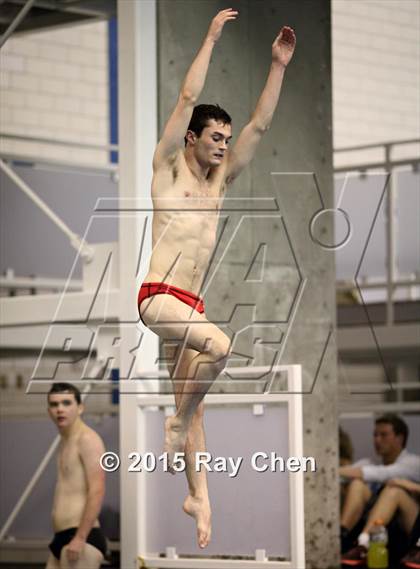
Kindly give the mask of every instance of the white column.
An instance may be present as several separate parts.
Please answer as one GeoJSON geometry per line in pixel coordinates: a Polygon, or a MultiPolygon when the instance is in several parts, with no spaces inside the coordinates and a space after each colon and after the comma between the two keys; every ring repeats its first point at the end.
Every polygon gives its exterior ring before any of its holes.
{"type": "MultiPolygon", "coordinates": [[[[136,198],[150,198],[153,153],[157,139],[157,83],[156,60],[156,0],[118,0],[118,67],[119,97],[119,155],[120,183],[119,187],[120,207],[133,206],[136,198]]],[[[128,453],[136,450],[138,432],[137,425],[136,382],[123,381],[120,390],[133,392],[120,395],[121,519],[121,567],[128,569],[137,567],[138,546],[142,530],[139,523],[139,499],[138,482],[136,476],[128,475],[128,453]]],[[[144,267],[136,276],[140,241],[143,225],[142,214],[120,213],[119,226],[119,241],[121,312],[120,321],[132,321],[136,316],[136,299],[139,285],[144,275],[144,267]]],[[[125,347],[135,345],[139,333],[134,325],[121,327],[122,344],[120,370],[127,370],[132,356],[125,347]]],[[[146,350],[143,344],[140,352],[141,368],[151,370],[155,366],[158,350],[157,337],[148,333],[146,350]]],[[[152,249],[149,235],[143,257],[147,257],[152,249]]]]}

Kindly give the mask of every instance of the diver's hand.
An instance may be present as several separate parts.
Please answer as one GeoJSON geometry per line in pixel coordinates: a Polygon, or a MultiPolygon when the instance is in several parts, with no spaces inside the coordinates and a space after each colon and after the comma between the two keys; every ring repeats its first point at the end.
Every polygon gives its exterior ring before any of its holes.
{"type": "Polygon", "coordinates": [[[289,27],[285,26],[281,28],[278,36],[275,39],[272,45],[272,61],[278,63],[285,67],[287,66],[291,59],[293,55],[295,49],[296,43],[296,37],[293,29],[289,27]]]}
{"type": "Polygon", "coordinates": [[[218,41],[221,35],[224,26],[226,22],[231,20],[235,20],[239,12],[230,8],[221,11],[214,17],[210,25],[206,38],[214,42],[214,43],[218,41]]]}

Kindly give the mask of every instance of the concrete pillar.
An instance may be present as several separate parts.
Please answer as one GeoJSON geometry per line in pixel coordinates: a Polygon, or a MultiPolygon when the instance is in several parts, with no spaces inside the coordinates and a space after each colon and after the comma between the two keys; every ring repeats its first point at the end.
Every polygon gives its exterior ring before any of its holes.
{"type": "MultiPolygon", "coordinates": [[[[232,115],[234,140],[250,116],[265,82],[271,60],[271,45],[282,24],[295,28],[298,43],[294,59],[287,70],[279,106],[270,130],[262,142],[252,163],[229,190],[228,197],[276,198],[280,211],[268,212],[279,216],[251,222],[226,255],[216,278],[206,291],[206,312],[212,321],[226,321],[226,307],[241,301],[241,286],[246,279],[250,287],[249,303],[257,305],[256,313],[247,305],[237,309],[233,320],[222,326],[228,332],[238,332],[255,318],[261,323],[275,323],[274,328],[262,331],[269,334],[282,363],[300,363],[303,367],[304,389],[304,455],[316,457],[318,472],[305,478],[306,550],[307,567],[321,569],[339,566],[337,457],[338,423],[336,404],[335,286],[333,228],[334,212],[324,211],[313,221],[315,213],[333,207],[332,163],[331,44],[330,3],[323,0],[264,0],[235,0],[232,6],[241,12],[237,21],[227,23],[221,39],[214,52],[205,88],[199,102],[218,103],[232,115]],[[254,254],[253,276],[246,275],[254,254]]],[[[161,0],[158,6],[159,102],[159,125],[161,129],[175,104],[182,80],[199,47],[212,17],[227,5],[219,1],[161,0]]],[[[258,343],[262,351],[262,363],[270,363],[270,350],[258,343]]],[[[261,336],[261,330],[253,330],[253,340],[261,336]]],[[[272,388],[281,389],[281,382],[276,382],[272,388]]],[[[232,235],[227,229],[226,244],[232,235]]]]}

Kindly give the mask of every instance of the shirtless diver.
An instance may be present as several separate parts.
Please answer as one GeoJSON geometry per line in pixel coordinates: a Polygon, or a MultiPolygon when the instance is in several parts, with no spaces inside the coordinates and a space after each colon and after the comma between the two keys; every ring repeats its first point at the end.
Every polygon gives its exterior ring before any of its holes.
{"type": "Polygon", "coordinates": [[[73,384],[63,383],[54,383],[48,395],[48,409],[50,417],[57,427],[61,438],[59,447],[57,465],[58,474],[52,511],[52,519],[55,535],[49,546],[50,550],[46,569],[99,569],[106,553],[106,540],[99,526],[98,519],[105,491],[105,473],[100,464],[100,458],[104,451],[103,441],[96,432],[83,422],[81,416],[83,409],[80,392],[73,384]]]}
{"type": "Polygon", "coordinates": [[[138,295],[139,314],[145,325],[157,334],[164,342],[183,345],[168,367],[174,388],[177,410],[175,415],[167,419],[165,425],[165,448],[171,461],[176,452],[184,452],[189,493],[184,502],[184,511],[196,520],[198,545],[203,548],[209,544],[211,535],[211,514],[205,470],[197,472],[194,467],[195,452],[205,452],[205,437],[203,427],[203,398],[225,366],[230,352],[230,339],[216,326],[206,319],[203,299],[199,295],[215,243],[219,211],[227,188],[251,160],[262,137],[269,127],[278,102],[285,69],[292,57],[296,42],[294,31],[288,27],[282,27],[272,46],[272,60],[266,83],[250,120],[230,150],[229,144],[232,137],[231,117],[217,105],[196,105],[203,88],[214,46],[219,39],[226,22],[237,19],[238,12],[230,8],[220,11],[212,20],[203,42],[183,82],[177,103],[166,125],[153,157],[153,176],[151,193],[154,207],[152,231],[152,253],[149,269],[138,295]]]}

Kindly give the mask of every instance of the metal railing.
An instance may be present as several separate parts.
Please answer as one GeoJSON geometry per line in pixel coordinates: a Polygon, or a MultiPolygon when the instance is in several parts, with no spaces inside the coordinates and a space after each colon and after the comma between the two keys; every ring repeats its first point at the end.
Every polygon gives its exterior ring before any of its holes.
{"type": "MultiPolygon", "coordinates": [[[[392,326],[395,322],[394,292],[397,288],[410,287],[420,285],[419,273],[412,279],[399,279],[396,266],[396,241],[395,228],[396,222],[394,210],[396,195],[396,181],[395,170],[404,166],[411,166],[415,172],[419,169],[420,159],[419,155],[402,159],[393,159],[392,154],[395,148],[405,145],[420,144],[420,139],[408,139],[399,141],[370,144],[335,149],[333,154],[358,152],[366,150],[378,149],[383,151],[383,160],[361,162],[354,164],[344,165],[334,168],[334,175],[351,172],[359,172],[363,176],[367,171],[381,169],[390,174],[387,190],[386,203],[385,229],[386,243],[386,279],[378,282],[367,282],[362,280],[356,284],[362,289],[386,289],[386,326],[392,326]]],[[[347,281],[337,281],[337,290],[344,291],[353,291],[356,283],[347,281]]]]}
{"type": "Polygon", "coordinates": [[[14,140],[26,142],[32,142],[40,144],[45,144],[57,146],[69,147],[92,150],[114,151],[118,151],[119,147],[117,144],[110,144],[102,145],[77,141],[58,139],[46,137],[22,135],[4,132],[0,132],[0,138],[8,140],[14,140]]]}
{"type": "Polygon", "coordinates": [[[79,292],[83,290],[83,281],[74,279],[70,281],[66,279],[43,278],[35,277],[15,277],[13,270],[8,270],[5,276],[0,276],[0,290],[4,290],[10,294],[18,290],[29,290],[35,294],[39,291],[47,291],[62,292],[63,290],[75,292],[79,292]]]}

